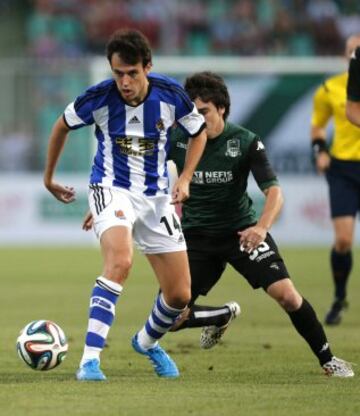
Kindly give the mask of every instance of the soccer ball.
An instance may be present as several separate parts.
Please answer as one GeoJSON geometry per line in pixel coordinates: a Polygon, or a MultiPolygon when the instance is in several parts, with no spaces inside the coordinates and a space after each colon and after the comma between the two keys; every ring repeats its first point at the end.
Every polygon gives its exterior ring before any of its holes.
{"type": "Polygon", "coordinates": [[[64,359],[68,349],[68,345],[66,337],[63,331],[58,325],[51,321],[47,320],[37,320],[29,323],[22,329],[17,340],[16,346],[19,357],[29,366],[33,369],[43,371],[52,369],[59,365],[64,359]]]}

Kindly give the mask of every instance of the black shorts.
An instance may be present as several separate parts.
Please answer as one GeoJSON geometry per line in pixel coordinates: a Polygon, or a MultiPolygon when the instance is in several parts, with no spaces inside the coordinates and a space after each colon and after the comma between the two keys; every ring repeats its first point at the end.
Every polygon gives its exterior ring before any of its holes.
{"type": "Polygon", "coordinates": [[[360,162],[344,161],[333,158],[326,174],[329,187],[329,191],[331,215],[332,218],[344,216],[351,216],[355,217],[360,208],[360,162]]]}
{"type": "Polygon", "coordinates": [[[207,236],[194,234],[185,231],[185,236],[190,266],[192,285],[192,295],[191,304],[193,304],[199,295],[206,295],[217,282],[224,271],[227,263],[228,263],[245,278],[254,289],[261,287],[265,290],[273,283],[286,278],[290,278],[288,272],[276,245],[276,244],[269,233],[265,240],[258,248],[250,254],[240,250],[239,238],[237,234],[222,236],[207,236]]]}

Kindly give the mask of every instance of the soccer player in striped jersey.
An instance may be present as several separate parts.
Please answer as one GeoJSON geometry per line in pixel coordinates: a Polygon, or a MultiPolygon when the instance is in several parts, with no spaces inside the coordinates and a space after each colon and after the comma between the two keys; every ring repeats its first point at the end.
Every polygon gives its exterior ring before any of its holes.
{"type": "Polygon", "coordinates": [[[109,330],[114,320],[116,303],[130,270],[133,256],[133,241],[147,257],[158,279],[161,291],[144,326],[132,339],[133,349],[149,359],[158,375],[162,377],[177,377],[179,373],[175,363],[160,346],[158,341],[171,327],[190,300],[190,275],[185,242],[173,205],[188,198],[191,178],[203,151],[206,141],[204,117],[200,114],[183,89],[176,81],[164,76],[150,72],[152,64],[151,50],[148,41],[141,32],[132,30],[121,30],[114,33],[107,46],[107,57],[114,77],[90,88],[67,107],[63,115],[56,121],[50,134],[44,180],[45,187],[62,203],[71,203],[75,198],[75,189],[58,183],[54,179],[55,169],[68,135],[69,131],[94,124],[98,148],[93,162],[89,188],[89,203],[94,222],[94,230],[100,241],[104,264],[102,274],[97,279],[91,295],[89,318],[84,351],[77,374],[77,380],[101,381],[107,379],[100,367],[100,354],[104,347],[109,330]],[[170,130],[175,121],[191,138],[184,170],[174,185],[171,195],[168,190],[168,175],[166,161],[169,150],[170,130]]]}
{"type": "Polygon", "coordinates": [[[350,60],[348,72],[347,95],[346,110],[347,118],[354,124],[360,127],[360,45],[354,51],[352,55],[350,60]]]}
{"type": "MultiPolygon", "coordinates": [[[[330,308],[325,317],[325,323],[329,325],[336,325],[340,323],[344,309],[348,306],[347,299],[347,286],[353,263],[352,256],[352,250],[357,213],[360,211],[360,129],[348,121],[345,110],[348,73],[344,72],[329,78],[316,90],[313,101],[313,111],[311,123],[311,135],[313,151],[317,170],[321,174],[325,174],[329,187],[330,207],[335,239],[331,252],[330,259],[334,289],[334,297],[330,308]],[[330,148],[327,143],[327,134],[326,127],[332,118],[334,122],[334,135],[330,148]]],[[[360,45],[360,34],[349,37],[346,43],[345,54],[348,60],[356,47],[360,45]]]]}

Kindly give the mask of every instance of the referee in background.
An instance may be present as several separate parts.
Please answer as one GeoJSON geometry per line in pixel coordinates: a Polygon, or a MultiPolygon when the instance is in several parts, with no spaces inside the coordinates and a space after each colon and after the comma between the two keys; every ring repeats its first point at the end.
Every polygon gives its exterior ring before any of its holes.
{"type": "MultiPolygon", "coordinates": [[[[321,174],[325,174],[329,188],[330,208],[335,237],[333,246],[330,255],[330,259],[334,289],[334,298],[330,308],[325,318],[325,324],[336,325],[341,322],[342,312],[348,306],[347,299],[347,284],[353,265],[352,252],[356,216],[360,208],[360,129],[349,122],[346,116],[346,93],[348,77],[348,72],[344,72],[328,79],[316,90],[313,101],[313,110],[311,122],[311,135],[313,152],[317,171],[321,174]],[[334,132],[330,146],[327,142],[326,127],[332,118],[334,125],[334,132]]],[[[355,49],[360,46],[360,33],[351,36],[346,40],[345,56],[349,60],[355,49]]]]}

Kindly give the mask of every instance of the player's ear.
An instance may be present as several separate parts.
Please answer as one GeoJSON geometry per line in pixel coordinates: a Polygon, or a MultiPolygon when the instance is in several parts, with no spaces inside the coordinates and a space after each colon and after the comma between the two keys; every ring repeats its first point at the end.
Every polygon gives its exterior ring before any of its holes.
{"type": "Polygon", "coordinates": [[[152,68],[152,64],[150,61],[146,66],[145,64],[144,70],[147,76],[147,73],[148,75],[151,70],[152,68]]]}

